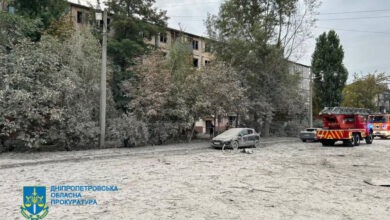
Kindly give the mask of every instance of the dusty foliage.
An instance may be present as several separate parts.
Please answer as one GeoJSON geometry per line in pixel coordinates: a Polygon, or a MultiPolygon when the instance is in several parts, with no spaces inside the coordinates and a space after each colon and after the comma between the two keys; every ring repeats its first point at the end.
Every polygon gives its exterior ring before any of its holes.
{"type": "Polygon", "coordinates": [[[2,86],[0,90],[0,102],[2,107],[0,111],[0,133],[2,142],[13,139],[22,140],[26,146],[38,148],[43,145],[55,143],[68,148],[75,146],[93,145],[97,143],[98,135],[98,115],[99,99],[100,43],[88,32],[74,34],[69,40],[62,42],[50,36],[43,36],[39,42],[32,42],[26,39],[13,46],[11,54],[1,53],[1,76],[2,86]]]}
{"type": "Polygon", "coordinates": [[[137,119],[147,123],[151,144],[159,144],[180,138],[187,138],[190,140],[194,132],[195,121],[202,117],[209,116],[213,114],[224,114],[232,112],[241,112],[244,108],[244,99],[243,95],[244,91],[239,83],[238,75],[234,68],[221,62],[216,62],[211,65],[200,70],[195,70],[189,63],[190,57],[176,55],[182,51],[186,51],[181,47],[176,47],[171,49],[167,57],[163,57],[161,53],[157,52],[151,55],[142,57],[134,69],[135,75],[132,79],[123,83],[123,91],[134,99],[128,104],[130,111],[134,113],[137,119]]]}
{"type": "Polygon", "coordinates": [[[116,141],[120,140],[124,147],[131,147],[148,144],[149,133],[146,124],[141,121],[137,120],[135,116],[127,114],[123,114],[121,117],[109,119],[107,122],[107,134],[106,139],[109,140],[116,141]]]}
{"type": "Polygon", "coordinates": [[[310,29],[313,25],[315,10],[318,4],[315,0],[300,1],[294,0],[279,1],[275,0],[268,1],[250,0],[252,1],[229,0],[221,4],[219,14],[208,18],[206,22],[212,51],[216,54],[217,58],[229,63],[239,71],[240,83],[246,88],[245,95],[248,99],[246,117],[244,123],[248,126],[262,131],[263,136],[267,136],[271,128],[270,124],[274,121],[288,121],[295,118],[300,120],[304,117],[300,113],[304,102],[299,86],[299,79],[288,71],[290,63],[286,59],[298,52],[297,48],[309,37],[310,29]]]}
{"type": "Polygon", "coordinates": [[[138,60],[138,65],[134,68],[135,75],[132,79],[124,82],[123,87],[124,91],[130,96],[131,95],[133,99],[129,106],[130,111],[133,112],[138,119],[147,123],[151,137],[151,143],[156,144],[160,144],[170,139],[176,138],[180,134],[179,131],[180,127],[185,127],[187,108],[185,107],[183,98],[178,91],[178,86],[173,82],[167,59],[163,58],[161,54],[156,53],[149,56],[145,56],[138,60]]]}

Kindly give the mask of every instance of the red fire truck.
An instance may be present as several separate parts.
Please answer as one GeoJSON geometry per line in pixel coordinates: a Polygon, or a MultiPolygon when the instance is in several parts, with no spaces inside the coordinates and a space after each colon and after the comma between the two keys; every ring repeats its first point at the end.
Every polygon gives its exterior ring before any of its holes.
{"type": "Polygon", "coordinates": [[[370,127],[373,131],[373,135],[374,137],[387,138],[390,136],[390,120],[389,122],[390,115],[388,114],[375,114],[369,116],[369,129],[370,127]]]}
{"type": "Polygon", "coordinates": [[[333,146],[336,141],[342,141],[344,145],[353,146],[358,146],[361,140],[365,139],[367,144],[371,144],[373,140],[373,131],[368,125],[368,117],[371,112],[367,109],[358,108],[338,107],[326,107],[319,113],[319,117],[322,118],[324,125],[323,129],[317,131],[317,139],[321,142],[323,146],[333,146]]]}

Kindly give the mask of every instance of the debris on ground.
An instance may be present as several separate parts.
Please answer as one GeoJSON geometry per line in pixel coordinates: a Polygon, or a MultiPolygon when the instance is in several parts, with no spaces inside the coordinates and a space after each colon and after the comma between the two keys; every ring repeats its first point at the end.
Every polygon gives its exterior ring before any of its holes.
{"type": "Polygon", "coordinates": [[[385,178],[381,179],[377,178],[379,179],[370,179],[364,180],[364,182],[370,185],[377,186],[390,187],[390,178],[385,178]]]}
{"type": "Polygon", "coordinates": [[[159,158],[158,161],[167,165],[168,165],[172,164],[164,158],[159,158]]]}
{"type": "Polygon", "coordinates": [[[253,150],[252,149],[244,148],[242,151],[242,153],[253,154],[253,150]]]}

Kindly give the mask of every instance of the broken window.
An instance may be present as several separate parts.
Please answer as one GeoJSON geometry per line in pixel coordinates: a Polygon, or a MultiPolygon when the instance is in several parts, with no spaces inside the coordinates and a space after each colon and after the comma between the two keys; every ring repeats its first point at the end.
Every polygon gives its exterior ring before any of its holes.
{"type": "Polygon", "coordinates": [[[209,60],[205,60],[205,64],[206,66],[210,64],[210,61],[209,60]]]}
{"type": "Polygon", "coordinates": [[[167,34],[165,33],[160,33],[160,42],[165,43],[167,43],[167,34]]]}
{"type": "Polygon", "coordinates": [[[235,120],[235,117],[233,116],[229,116],[229,124],[232,125],[235,120]]]}
{"type": "Polygon", "coordinates": [[[198,41],[197,40],[193,40],[192,42],[192,46],[194,50],[198,50],[198,41]]]}
{"type": "Polygon", "coordinates": [[[198,61],[199,60],[195,58],[194,57],[193,62],[194,67],[198,67],[199,66],[198,61]]]}
{"type": "Polygon", "coordinates": [[[77,23],[80,23],[81,24],[83,20],[82,17],[83,17],[83,13],[81,11],[77,11],[77,23]]]}

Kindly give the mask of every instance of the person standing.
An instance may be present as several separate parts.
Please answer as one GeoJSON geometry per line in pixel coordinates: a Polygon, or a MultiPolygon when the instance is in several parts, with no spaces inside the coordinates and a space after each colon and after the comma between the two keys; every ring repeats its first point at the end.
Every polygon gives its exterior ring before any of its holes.
{"type": "Polygon", "coordinates": [[[209,128],[210,132],[210,138],[211,140],[214,136],[214,129],[215,127],[213,123],[211,121],[210,130],[209,128]]]}

